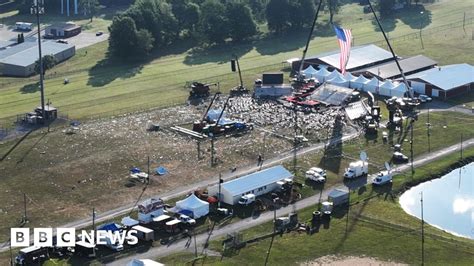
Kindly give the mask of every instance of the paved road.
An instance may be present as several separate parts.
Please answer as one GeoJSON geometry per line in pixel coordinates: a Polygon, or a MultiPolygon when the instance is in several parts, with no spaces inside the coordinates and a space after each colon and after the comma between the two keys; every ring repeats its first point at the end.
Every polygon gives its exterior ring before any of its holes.
{"type": "MultiPolygon", "coordinates": [[[[186,250],[185,245],[188,239],[184,239],[169,246],[163,246],[152,248],[146,252],[117,260],[106,265],[124,265],[130,261],[132,257],[138,259],[153,259],[186,250]]],[[[214,231],[211,237],[213,239],[234,232],[244,230],[269,221],[273,220],[273,212],[265,212],[255,219],[251,217],[229,225],[225,226],[214,231]]],[[[417,167],[460,150],[460,144],[456,144],[446,148],[418,157],[413,163],[414,167],[417,167]]],[[[320,195],[318,194],[297,202],[295,205],[291,205],[277,210],[277,216],[284,216],[290,213],[294,209],[298,210],[309,207],[320,201],[320,195]]],[[[202,246],[205,242],[208,236],[207,234],[201,234],[196,237],[196,241],[199,246],[202,246]]],[[[334,188],[345,187],[341,184],[323,190],[321,198],[326,199],[329,192],[334,188]]],[[[411,166],[410,164],[406,164],[394,168],[394,171],[399,171],[401,172],[409,170],[411,166]]],[[[463,149],[474,145],[474,138],[468,140],[463,143],[463,149]]],[[[371,182],[372,177],[369,177],[367,182],[358,185],[361,186],[371,182]]],[[[194,249],[194,245],[191,245],[190,250],[194,249]]]]}

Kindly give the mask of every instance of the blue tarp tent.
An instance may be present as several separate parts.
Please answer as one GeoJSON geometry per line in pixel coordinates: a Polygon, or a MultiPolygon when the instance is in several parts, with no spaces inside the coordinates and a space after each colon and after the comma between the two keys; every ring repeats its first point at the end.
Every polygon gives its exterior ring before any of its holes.
{"type": "Polygon", "coordinates": [[[159,168],[158,166],[155,170],[156,174],[160,175],[164,175],[168,173],[168,170],[165,168],[161,166],[159,168]]]}
{"type": "Polygon", "coordinates": [[[139,168],[135,167],[131,169],[130,168],[130,172],[134,174],[142,172],[139,168]]]}
{"type": "Polygon", "coordinates": [[[98,230],[101,230],[114,232],[120,230],[121,226],[115,223],[109,223],[111,224],[106,224],[99,227],[98,230]]]}

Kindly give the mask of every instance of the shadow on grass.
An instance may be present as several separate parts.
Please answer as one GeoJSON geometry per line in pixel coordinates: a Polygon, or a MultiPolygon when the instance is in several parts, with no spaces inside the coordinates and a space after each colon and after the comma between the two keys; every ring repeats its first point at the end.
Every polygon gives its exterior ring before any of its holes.
{"type": "Polygon", "coordinates": [[[188,50],[196,44],[196,42],[192,40],[183,40],[178,44],[158,49],[143,58],[131,58],[123,59],[113,55],[109,49],[105,58],[99,62],[89,70],[89,79],[87,84],[93,87],[102,87],[112,82],[117,79],[126,79],[131,78],[138,74],[140,74],[144,66],[148,64],[154,60],[164,56],[175,55],[180,54],[188,50]]]}
{"type": "Polygon", "coordinates": [[[39,82],[35,82],[35,83],[28,84],[21,87],[19,91],[23,94],[34,93],[40,91],[40,86],[39,82]]]}
{"type": "Polygon", "coordinates": [[[319,163],[323,168],[332,172],[338,173],[340,168],[342,156],[343,145],[341,140],[342,138],[342,131],[343,133],[342,126],[343,128],[342,118],[339,116],[337,116],[332,130],[332,134],[330,137],[331,142],[329,146],[324,149],[324,153],[319,163]]]}
{"type": "Polygon", "coordinates": [[[187,65],[196,65],[208,63],[214,63],[223,64],[229,62],[235,54],[239,58],[247,53],[253,49],[253,45],[249,42],[237,44],[228,42],[224,44],[211,46],[207,47],[197,47],[191,50],[186,56],[183,63],[187,65]]]}
{"type": "MultiPolygon", "coordinates": [[[[394,31],[397,25],[397,20],[399,20],[406,24],[413,29],[421,29],[426,27],[430,25],[432,21],[432,15],[430,10],[426,10],[423,5],[410,5],[398,11],[394,11],[390,16],[383,19],[379,18],[383,28],[385,32],[389,32],[394,31]]],[[[377,32],[381,31],[374,17],[371,22],[377,32]]]]}

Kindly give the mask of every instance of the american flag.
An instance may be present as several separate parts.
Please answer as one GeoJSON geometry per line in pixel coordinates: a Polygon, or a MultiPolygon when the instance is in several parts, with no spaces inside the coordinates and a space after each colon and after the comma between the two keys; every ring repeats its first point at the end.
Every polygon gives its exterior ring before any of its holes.
{"type": "Polygon", "coordinates": [[[340,55],[340,69],[342,74],[344,74],[345,73],[347,64],[349,59],[352,40],[352,36],[351,31],[350,29],[344,29],[335,25],[334,24],[334,29],[337,37],[341,52],[340,55]]]}

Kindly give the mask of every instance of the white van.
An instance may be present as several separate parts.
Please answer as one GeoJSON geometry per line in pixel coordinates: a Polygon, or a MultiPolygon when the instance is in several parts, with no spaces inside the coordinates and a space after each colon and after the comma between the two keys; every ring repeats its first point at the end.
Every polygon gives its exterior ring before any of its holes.
{"type": "Polygon", "coordinates": [[[374,185],[382,185],[387,183],[392,182],[392,174],[388,171],[381,171],[373,178],[372,183],[374,185]]]}

